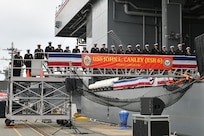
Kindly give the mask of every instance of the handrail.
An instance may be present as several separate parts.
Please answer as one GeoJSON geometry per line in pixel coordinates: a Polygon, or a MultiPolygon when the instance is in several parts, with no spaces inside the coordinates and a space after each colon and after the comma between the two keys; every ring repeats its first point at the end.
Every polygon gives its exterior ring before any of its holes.
{"type": "Polygon", "coordinates": [[[62,2],[58,7],[58,9],[56,6],[56,12],[55,17],[57,17],[66,5],[69,1],[70,0],[64,0],[64,3],[62,0],[62,2]]]}

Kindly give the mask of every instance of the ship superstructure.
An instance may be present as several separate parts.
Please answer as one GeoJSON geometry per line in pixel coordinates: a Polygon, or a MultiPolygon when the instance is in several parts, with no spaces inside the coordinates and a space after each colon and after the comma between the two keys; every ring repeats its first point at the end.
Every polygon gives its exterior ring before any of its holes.
{"type": "Polygon", "coordinates": [[[202,29],[203,27],[202,18],[203,20],[202,12],[203,2],[201,1],[186,0],[182,1],[178,0],[157,0],[153,1],[149,0],[144,1],[140,0],[83,0],[77,1],[71,0],[67,0],[63,2],[56,14],[55,21],[55,35],[61,37],[76,37],[83,40],[87,45],[87,49],[91,50],[92,44],[97,43],[99,48],[102,43],[105,43],[109,49],[113,43],[117,48],[119,44],[123,44],[125,48],[129,44],[135,45],[139,43],[143,46],[148,42],[151,46],[155,43],[159,43],[160,49],[164,44],[168,48],[172,45],[176,46],[179,43],[185,43],[185,46],[189,46],[194,50],[194,38],[199,35],[203,33],[202,29]]]}

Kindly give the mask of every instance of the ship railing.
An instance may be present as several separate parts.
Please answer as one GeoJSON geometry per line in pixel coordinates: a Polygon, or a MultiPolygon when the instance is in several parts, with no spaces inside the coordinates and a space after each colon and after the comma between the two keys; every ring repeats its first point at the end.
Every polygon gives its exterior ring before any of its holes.
{"type": "Polygon", "coordinates": [[[178,69],[166,70],[162,70],[144,69],[103,69],[99,68],[95,69],[96,68],[92,68],[88,70],[90,71],[84,72],[87,74],[82,76],[84,76],[105,77],[122,77],[126,78],[131,77],[150,77],[148,76],[155,77],[183,77],[182,74],[187,74],[193,77],[196,77],[198,74],[197,69],[178,69]]]}
{"type": "Polygon", "coordinates": [[[56,8],[56,12],[55,15],[56,13],[56,17],[59,13],[69,1],[70,0],[62,0],[61,4],[59,4],[56,8]]]}
{"type": "MultiPolygon", "coordinates": [[[[76,71],[83,71],[83,69],[81,67],[77,66],[71,66],[72,62],[70,61],[65,62],[71,64],[68,66],[63,66],[59,65],[51,66],[49,64],[49,60],[43,59],[31,59],[33,60],[27,59],[22,60],[25,61],[30,61],[31,65],[31,67],[26,67],[26,66],[23,62],[21,66],[16,66],[12,64],[9,67],[9,73],[7,78],[10,79],[11,77],[14,78],[30,78],[35,77],[39,78],[46,77],[64,77],[62,78],[72,75],[74,75],[76,71]]],[[[13,59],[13,61],[19,61],[19,59],[13,59]]]]}
{"type": "MultiPolygon", "coordinates": [[[[171,77],[181,77],[183,73],[184,74],[187,74],[193,77],[195,77],[198,73],[197,66],[195,62],[193,66],[188,65],[185,67],[177,61],[174,66],[171,70],[139,69],[134,69],[126,68],[122,69],[116,68],[82,68],[81,64],[82,62],[81,54],[59,53],[49,53],[48,52],[47,57],[48,58],[42,59],[23,60],[23,62],[27,61],[31,61],[31,67],[26,67],[24,63],[20,67],[16,67],[12,64],[10,71],[12,77],[17,77],[14,75],[14,71],[18,69],[21,70],[21,75],[20,73],[19,77],[29,78],[27,77],[56,77],[58,78],[63,77],[61,78],[70,77],[145,77],[149,76],[156,77],[162,77],[166,76],[171,77]]],[[[178,60],[180,57],[183,64],[184,61],[182,59],[184,59],[184,57],[178,56],[175,60],[178,60]]],[[[196,57],[187,57],[185,56],[185,60],[187,58],[191,59],[196,57]]],[[[185,63],[188,63],[188,61],[185,61],[185,63]]]]}

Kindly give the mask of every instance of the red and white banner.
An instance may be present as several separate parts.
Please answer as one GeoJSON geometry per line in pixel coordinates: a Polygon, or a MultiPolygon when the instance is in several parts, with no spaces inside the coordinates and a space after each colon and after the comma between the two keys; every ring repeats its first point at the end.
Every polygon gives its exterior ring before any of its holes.
{"type": "Polygon", "coordinates": [[[104,54],[82,54],[82,67],[85,68],[112,68],[127,69],[131,68],[136,69],[147,69],[166,70],[171,70],[172,68],[172,60],[173,60],[172,56],[167,56],[143,55],[126,55],[104,54]]]}
{"type": "Polygon", "coordinates": [[[48,66],[57,67],[72,66],[81,66],[81,54],[75,54],[71,53],[73,54],[65,53],[49,53],[48,56],[48,66]]]}

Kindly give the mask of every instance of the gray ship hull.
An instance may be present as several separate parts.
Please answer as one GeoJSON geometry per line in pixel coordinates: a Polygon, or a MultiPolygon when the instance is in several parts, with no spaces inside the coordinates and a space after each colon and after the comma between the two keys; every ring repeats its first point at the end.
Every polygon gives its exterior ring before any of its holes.
{"type": "Polygon", "coordinates": [[[165,114],[170,115],[172,130],[182,134],[190,136],[203,136],[204,134],[204,107],[203,109],[204,103],[204,82],[199,82],[201,83],[195,83],[184,95],[178,102],[169,107],[164,110],[163,114],[165,114]]]}
{"type": "MultiPolygon", "coordinates": [[[[204,82],[200,83],[195,83],[190,87],[182,95],[170,97],[169,102],[170,104],[170,101],[174,101],[172,106],[166,108],[164,112],[162,113],[165,114],[170,115],[172,130],[182,134],[190,135],[195,136],[201,136],[204,132],[203,125],[204,127],[204,110],[201,105],[204,105],[204,98],[203,100],[204,93],[202,89],[203,87],[204,89],[204,82]]],[[[82,103],[82,113],[91,118],[93,118],[102,121],[114,123],[119,124],[120,120],[119,119],[119,111],[123,110],[123,109],[115,107],[105,106],[102,105],[94,102],[90,100],[83,96],[82,97],[81,101],[82,103]]],[[[147,89],[151,89],[151,93],[152,92],[154,92],[154,95],[160,95],[158,94],[162,92],[165,90],[161,87],[156,87],[152,88],[153,87],[144,89],[142,93],[147,94],[144,96],[153,96],[150,92],[148,95],[149,90],[147,89]],[[155,90],[159,92],[155,94],[155,90]],[[162,90],[161,92],[157,90],[162,90]]],[[[129,90],[122,90],[125,92],[121,95],[122,97],[123,94],[124,98],[134,97],[138,95],[138,93],[132,92],[136,90],[127,89],[129,90]]],[[[139,112],[130,112],[128,120],[128,125],[132,126],[132,120],[131,115],[137,113],[139,114],[139,112]]],[[[113,96],[118,97],[119,93],[108,91],[110,92],[99,92],[102,94],[104,93],[113,96]]],[[[135,108],[139,108],[137,104],[133,105],[130,106],[135,106],[135,108]]],[[[141,93],[140,96],[142,96],[141,93]]]]}
{"type": "MultiPolygon", "coordinates": [[[[119,116],[119,112],[124,109],[121,109],[117,107],[111,107],[102,105],[94,102],[90,100],[83,96],[82,95],[81,102],[81,108],[82,114],[86,115],[87,117],[95,119],[101,121],[113,123],[118,124],[120,123],[119,116]]],[[[129,126],[133,124],[131,122],[131,118],[130,116],[128,119],[128,124],[129,126]]],[[[131,114],[135,114],[135,112],[130,112],[129,116],[130,115],[131,116],[131,114]]]]}
{"type": "MultiPolygon", "coordinates": [[[[102,104],[97,103],[97,102],[93,100],[96,99],[89,96],[87,97],[82,96],[81,103],[82,110],[81,108],[82,113],[91,118],[97,119],[97,120],[119,124],[119,112],[122,110],[124,110],[124,107],[122,108],[120,108],[112,106],[105,106],[102,104]]],[[[147,97],[151,95],[152,97],[152,93],[151,92],[160,90],[164,90],[164,88],[162,87],[154,87],[154,91],[152,87],[146,87],[148,88],[131,89],[115,91],[109,91],[101,92],[97,92],[98,95],[105,96],[118,97],[116,98],[128,99],[141,97],[145,95],[147,97]]],[[[133,110],[135,110],[139,112],[139,107],[140,103],[136,101],[135,105],[130,104],[131,107],[125,107],[126,108],[131,108],[130,116],[134,113],[135,115],[135,112],[131,112],[133,110]]],[[[128,125],[132,125],[131,122],[131,118],[129,118],[128,125]]],[[[158,95],[158,94],[160,91],[156,94],[158,95]]],[[[156,95],[155,92],[154,95],[156,95]]]]}

